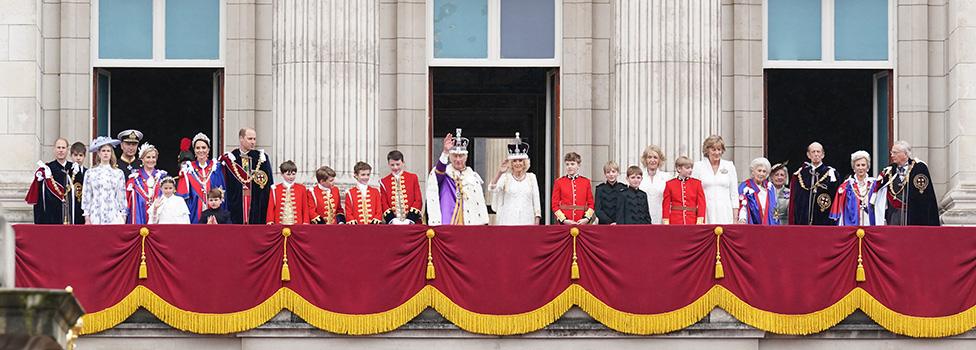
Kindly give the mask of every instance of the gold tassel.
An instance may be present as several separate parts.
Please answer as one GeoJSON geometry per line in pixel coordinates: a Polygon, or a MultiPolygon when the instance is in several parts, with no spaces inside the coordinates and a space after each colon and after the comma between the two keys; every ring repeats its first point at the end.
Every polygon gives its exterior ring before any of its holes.
{"type": "Polygon", "coordinates": [[[141,239],[141,254],[140,263],[138,271],[138,279],[147,279],[148,275],[146,260],[145,249],[145,242],[146,238],[149,234],[148,228],[142,227],[139,232],[141,239]]]}
{"type": "Polygon", "coordinates": [[[857,259],[858,263],[856,271],[856,282],[865,282],[866,278],[865,271],[863,266],[862,251],[863,238],[866,233],[863,228],[859,228],[856,232],[856,236],[858,237],[858,257],[857,259]]]}
{"type": "Polygon", "coordinates": [[[290,228],[286,227],[282,229],[282,235],[284,236],[283,245],[283,264],[281,272],[281,281],[286,281],[284,282],[290,281],[290,272],[289,267],[287,263],[287,240],[291,233],[290,228]]]}
{"type": "Polygon", "coordinates": [[[287,262],[284,262],[281,272],[281,280],[284,281],[290,281],[290,271],[287,262]]]}
{"type": "Polygon", "coordinates": [[[147,279],[148,275],[146,263],[144,260],[140,262],[140,264],[138,272],[138,278],[141,279],[147,279]]]}
{"type": "Polygon", "coordinates": [[[435,235],[434,229],[429,229],[426,231],[426,235],[428,242],[428,250],[426,276],[426,280],[432,280],[436,278],[435,268],[433,263],[432,252],[432,239],[435,235]]]}
{"type": "Polygon", "coordinates": [[[716,236],[716,258],[714,278],[717,279],[722,279],[725,277],[724,270],[723,266],[721,262],[720,249],[720,242],[721,236],[724,231],[722,227],[719,226],[714,228],[714,233],[716,236]]]}
{"type": "Polygon", "coordinates": [[[426,279],[428,280],[432,280],[436,278],[435,268],[434,267],[433,262],[429,260],[427,264],[426,275],[426,279]]]}
{"type": "Polygon", "coordinates": [[[577,236],[581,233],[577,227],[572,227],[570,231],[570,235],[572,236],[573,242],[573,251],[571,269],[571,280],[577,280],[580,278],[580,274],[579,267],[577,261],[577,236]]]}

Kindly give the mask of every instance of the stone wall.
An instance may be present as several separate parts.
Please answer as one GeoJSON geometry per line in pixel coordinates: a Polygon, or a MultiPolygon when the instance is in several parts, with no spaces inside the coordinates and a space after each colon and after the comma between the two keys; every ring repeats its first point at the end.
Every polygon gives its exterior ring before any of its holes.
{"type": "Polygon", "coordinates": [[[935,340],[913,339],[892,334],[873,324],[867,316],[859,312],[854,314],[838,325],[824,332],[807,336],[784,336],[767,333],[742,324],[720,309],[715,310],[703,320],[685,329],[664,335],[650,336],[632,336],[613,331],[596,322],[581,310],[573,308],[553,324],[539,331],[520,336],[490,336],[468,333],[447,322],[436,312],[429,309],[412,321],[393,332],[371,336],[347,336],[328,333],[314,328],[289,312],[283,312],[264,325],[252,330],[232,335],[196,335],[177,331],[161,323],[145,311],[140,311],[118,326],[101,333],[82,337],[78,344],[85,349],[148,349],[173,348],[244,349],[250,350],[265,349],[379,348],[384,349],[587,349],[601,348],[618,349],[778,349],[835,349],[844,347],[863,349],[922,348],[931,349],[969,349],[976,345],[976,330],[955,337],[935,340]]]}

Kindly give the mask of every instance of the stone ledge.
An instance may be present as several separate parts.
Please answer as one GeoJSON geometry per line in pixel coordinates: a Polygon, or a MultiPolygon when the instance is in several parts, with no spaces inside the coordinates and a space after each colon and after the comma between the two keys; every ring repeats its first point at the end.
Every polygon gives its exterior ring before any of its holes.
{"type": "MultiPolygon", "coordinates": [[[[646,336],[630,335],[612,330],[597,322],[580,309],[573,307],[560,319],[539,331],[517,336],[497,336],[469,333],[448,322],[435,311],[429,308],[413,320],[398,329],[391,332],[369,336],[381,338],[594,338],[719,338],[727,339],[800,338],[835,339],[901,339],[906,337],[891,333],[877,325],[865,314],[858,311],[848,317],[839,324],[823,332],[805,336],[780,335],[761,331],[736,320],[723,310],[715,309],[701,321],[684,329],[667,334],[646,336]]],[[[200,337],[267,338],[332,338],[357,337],[322,331],[306,323],[289,311],[284,310],[262,326],[248,331],[227,335],[199,335],[176,330],[163,323],[146,311],[141,309],[121,324],[109,330],[85,337],[114,338],[149,338],[156,337],[177,338],[200,337]]],[[[951,338],[976,339],[976,329],[951,338]]]]}

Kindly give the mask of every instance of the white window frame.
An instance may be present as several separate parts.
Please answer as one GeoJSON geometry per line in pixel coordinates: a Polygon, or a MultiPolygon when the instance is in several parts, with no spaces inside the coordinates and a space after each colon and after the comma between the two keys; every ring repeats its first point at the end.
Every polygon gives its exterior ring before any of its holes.
{"type": "Polygon", "coordinates": [[[426,26],[427,38],[426,43],[427,47],[426,52],[428,66],[435,67],[558,67],[561,61],[562,41],[562,11],[563,5],[561,0],[554,0],[554,57],[545,59],[527,58],[501,58],[501,0],[488,0],[488,53],[487,58],[435,58],[433,46],[434,39],[433,30],[433,0],[426,0],[427,13],[426,26]]]}
{"type": "Polygon", "coordinates": [[[94,67],[102,67],[106,68],[117,67],[188,67],[211,68],[223,68],[226,48],[226,0],[219,0],[219,16],[218,39],[219,46],[218,59],[167,59],[165,55],[166,44],[165,39],[166,27],[166,18],[165,14],[166,0],[153,0],[153,28],[152,32],[153,48],[153,59],[99,59],[99,0],[92,0],[90,9],[91,15],[91,61],[94,67]]]}
{"type": "Polygon", "coordinates": [[[785,68],[800,69],[893,69],[896,63],[897,32],[895,0],[888,0],[888,59],[884,61],[840,61],[835,59],[835,20],[834,16],[835,8],[835,0],[822,0],[821,35],[821,60],[769,60],[768,52],[769,38],[768,34],[769,28],[768,0],[762,0],[763,20],[763,37],[762,44],[764,68],[773,69],[785,68]]]}

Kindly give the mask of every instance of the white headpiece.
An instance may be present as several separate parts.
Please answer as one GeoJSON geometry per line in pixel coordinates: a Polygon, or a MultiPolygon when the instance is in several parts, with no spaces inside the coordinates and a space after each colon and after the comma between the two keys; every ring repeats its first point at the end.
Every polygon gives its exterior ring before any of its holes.
{"type": "Polygon", "coordinates": [[[144,143],[139,147],[138,151],[138,155],[140,159],[144,157],[145,153],[149,151],[156,151],[158,156],[158,151],[155,146],[154,146],[147,142],[148,143],[144,143]]]}
{"type": "Polygon", "coordinates": [[[198,140],[202,140],[206,142],[208,144],[208,148],[211,143],[211,141],[208,136],[202,133],[199,133],[194,136],[192,140],[191,145],[195,144],[198,140]]]}
{"type": "Polygon", "coordinates": [[[89,148],[89,151],[94,153],[98,151],[101,147],[105,145],[109,145],[113,147],[118,146],[121,142],[121,141],[105,136],[99,136],[91,141],[89,148]]]}

